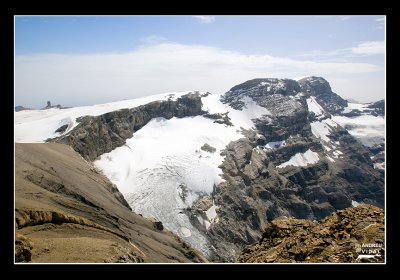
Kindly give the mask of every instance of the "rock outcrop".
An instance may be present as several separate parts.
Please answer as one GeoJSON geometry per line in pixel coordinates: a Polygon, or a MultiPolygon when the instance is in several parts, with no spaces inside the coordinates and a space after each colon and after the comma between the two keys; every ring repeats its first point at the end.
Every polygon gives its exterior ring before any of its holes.
{"type": "Polygon", "coordinates": [[[274,220],[267,226],[261,238],[256,244],[246,247],[237,260],[238,262],[275,263],[291,263],[295,262],[318,263],[346,263],[369,262],[384,262],[385,250],[385,236],[384,213],[382,209],[371,205],[363,204],[356,207],[338,211],[319,221],[298,219],[281,217],[274,220]]]}
{"type": "Polygon", "coordinates": [[[329,84],[324,78],[320,77],[315,77],[313,76],[302,79],[298,81],[302,91],[316,97],[316,99],[321,106],[328,112],[332,114],[335,114],[343,110],[348,104],[347,100],[342,98],[331,90],[331,88],[329,84]]]}
{"type": "Polygon", "coordinates": [[[380,100],[380,101],[375,102],[368,105],[368,108],[373,109],[373,112],[371,112],[372,115],[379,116],[384,116],[385,114],[385,102],[384,100],[380,100]]]}
{"type": "Polygon", "coordinates": [[[50,101],[47,101],[47,104],[42,110],[50,109],[55,108],[62,109],[66,109],[70,107],[65,107],[59,104],[55,105],[52,105],[50,101]]]}
{"type": "Polygon", "coordinates": [[[53,139],[48,140],[69,145],[86,159],[92,161],[99,156],[125,144],[126,139],[131,138],[134,132],[138,130],[148,123],[151,119],[161,117],[168,119],[175,117],[180,118],[199,115],[204,113],[202,109],[201,95],[197,93],[190,93],[182,96],[176,100],[156,101],[130,109],[124,109],[107,113],[99,116],[88,116],[78,119],[79,125],[66,135],[53,139]]]}
{"type": "Polygon", "coordinates": [[[30,262],[32,258],[32,254],[33,244],[29,239],[24,236],[20,234],[16,234],[15,237],[15,262],[30,262]]]}

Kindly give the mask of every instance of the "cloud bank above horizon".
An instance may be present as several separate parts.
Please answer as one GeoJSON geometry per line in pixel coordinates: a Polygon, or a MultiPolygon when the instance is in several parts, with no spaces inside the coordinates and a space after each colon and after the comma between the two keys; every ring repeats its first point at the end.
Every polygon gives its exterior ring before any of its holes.
{"type": "MultiPolygon", "coordinates": [[[[120,52],[81,54],[35,54],[15,55],[15,105],[37,108],[44,107],[47,100],[67,106],[90,105],[168,92],[191,90],[208,91],[212,93],[224,93],[232,87],[249,79],[270,77],[279,78],[295,78],[301,76],[322,76],[330,82],[333,91],[345,98],[350,98],[365,102],[375,101],[384,98],[384,69],[377,64],[361,62],[316,61],[309,57],[301,57],[297,59],[261,54],[248,54],[209,46],[182,44],[160,40],[145,44],[131,52],[120,52]]],[[[349,49],[354,53],[365,56],[384,52],[383,42],[363,42],[349,49]]]]}

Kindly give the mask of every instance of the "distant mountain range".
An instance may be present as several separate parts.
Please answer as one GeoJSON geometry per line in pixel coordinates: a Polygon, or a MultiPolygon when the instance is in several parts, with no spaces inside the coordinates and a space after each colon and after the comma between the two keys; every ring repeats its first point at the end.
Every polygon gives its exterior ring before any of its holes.
{"type": "Polygon", "coordinates": [[[22,106],[15,106],[15,112],[17,112],[25,110],[33,110],[31,108],[27,108],[22,106]]]}
{"type": "MultiPolygon", "coordinates": [[[[54,108],[62,109],[66,109],[70,107],[64,107],[61,105],[60,104],[52,106],[50,101],[48,101],[46,106],[43,108],[42,109],[42,110],[54,108]]],[[[25,110],[34,110],[36,109],[30,108],[29,108],[22,106],[15,106],[15,112],[17,112],[25,110]]]]}

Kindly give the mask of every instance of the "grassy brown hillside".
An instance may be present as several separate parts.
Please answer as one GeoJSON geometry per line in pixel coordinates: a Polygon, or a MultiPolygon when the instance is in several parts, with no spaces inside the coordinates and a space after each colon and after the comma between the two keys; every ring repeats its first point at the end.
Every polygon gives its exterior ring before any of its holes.
{"type": "Polygon", "coordinates": [[[86,161],[70,147],[62,144],[48,143],[44,144],[15,144],[15,218],[16,238],[15,242],[16,262],[46,262],[51,263],[82,262],[204,262],[208,261],[202,255],[172,233],[164,229],[161,224],[144,218],[132,212],[122,195],[110,181],[96,170],[92,164],[86,161]]]}

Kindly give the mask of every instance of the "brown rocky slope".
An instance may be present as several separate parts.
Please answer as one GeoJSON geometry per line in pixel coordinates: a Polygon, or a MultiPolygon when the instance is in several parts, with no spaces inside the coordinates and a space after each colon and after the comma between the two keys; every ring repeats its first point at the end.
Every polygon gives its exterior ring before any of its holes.
{"type": "Polygon", "coordinates": [[[277,263],[299,262],[320,263],[328,262],[339,263],[370,262],[384,262],[384,252],[385,248],[384,241],[384,213],[382,209],[368,204],[362,204],[353,208],[349,208],[335,212],[324,219],[320,221],[289,218],[278,218],[272,221],[270,225],[266,227],[264,234],[259,242],[246,248],[236,261],[240,262],[277,263]]]}
{"type": "Polygon", "coordinates": [[[133,213],[123,197],[114,185],[94,168],[92,164],[86,161],[70,147],[62,144],[48,143],[44,144],[15,144],[15,262],[38,262],[55,263],[76,262],[80,263],[91,262],[150,262],[154,263],[179,262],[203,262],[207,261],[202,255],[176,236],[163,228],[161,222],[151,221],[133,213]]]}

